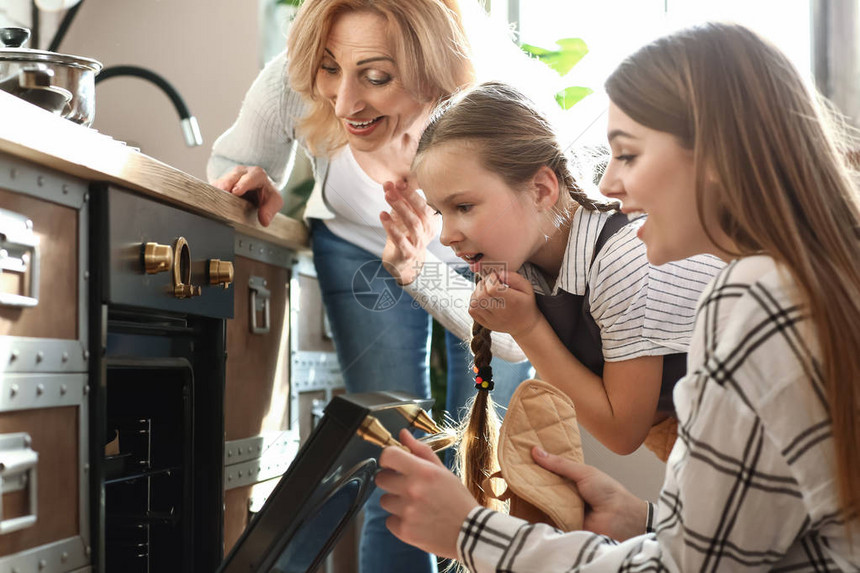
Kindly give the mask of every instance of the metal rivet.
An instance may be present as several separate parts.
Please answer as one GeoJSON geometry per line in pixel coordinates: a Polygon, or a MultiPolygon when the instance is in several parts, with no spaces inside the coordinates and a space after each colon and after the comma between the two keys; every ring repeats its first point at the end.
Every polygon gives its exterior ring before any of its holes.
{"type": "Polygon", "coordinates": [[[83,278],[84,276],[84,280],[88,280],[89,278],[89,271],[84,271],[83,278]]]}
{"type": "Polygon", "coordinates": [[[63,552],[61,556],[61,560],[62,562],[66,562],[68,560],[69,556],[69,555],[67,552],[63,552]]]}
{"type": "Polygon", "coordinates": [[[63,363],[68,362],[69,358],[69,354],[67,352],[63,352],[61,359],[63,363]]]}
{"type": "Polygon", "coordinates": [[[29,219],[27,219],[25,223],[25,227],[29,230],[32,230],[34,226],[33,221],[29,219]]]}
{"type": "Polygon", "coordinates": [[[232,481],[232,475],[228,475],[227,477],[227,481],[232,481]]]}
{"type": "Polygon", "coordinates": [[[13,397],[17,395],[19,390],[19,388],[17,384],[13,384],[10,388],[10,395],[13,397]]]}
{"type": "Polygon", "coordinates": [[[13,349],[10,353],[10,362],[14,361],[18,358],[20,353],[17,349],[13,349]]]}
{"type": "Polygon", "coordinates": [[[242,453],[242,449],[241,447],[237,447],[237,454],[241,455],[242,453]]]}
{"type": "Polygon", "coordinates": [[[83,354],[83,358],[85,361],[88,360],[89,356],[89,352],[88,350],[84,350],[83,354]]]}
{"type": "Polygon", "coordinates": [[[89,390],[89,386],[87,385],[86,384],[83,388],[83,394],[86,395],[88,394],[89,390]]]}
{"type": "Polygon", "coordinates": [[[38,566],[40,570],[46,568],[47,566],[47,562],[44,560],[39,560],[38,566]]]}
{"type": "Polygon", "coordinates": [[[83,201],[86,202],[87,202],[89,198],[89,194],[87,193],[85,193],[83,197],[83,201]]]}
{"type": "Polygon", "coordinates": [[[36,388],[36,391],[37,395],[41,395],[43,394],[45,389],[43,384],[38,384],[36,388]]]}
{"type": "Polygon", "coordinates": [[[243,246],[243,242],[244,241],[240,240],[238,242],[239,247],[242,247],[243,246]]]}
{"type": "Polygon", "coordinates": [[[62,386],[61,384],[60,391],[61,395],[65,395],[67,392],[67,387],[64,383],[62,386]]]}
{"type": "Polygon", "coordinates": [[[11,179],[15,179],[17,175],[17,172],[15,168],[12,168],[10,171],[10,177],[11,179]]]}
{"type": "Polygon", "coordinates": [[[43,361],[44,357],[44,353],[42,351],[38,351],[36,355],[36,362],[39,363],[43,361]]]}
{"type": "Polygon", "coordinates": [[[62,193],[64,194],[68,194],[69,191],[68,184],[63,184],[62,187],[62,193]]]}
{"type": "Polygon", "coordinates": [[[236,473],[238,473],[238,477],[242,477],[243,476],[243,472],[240,470],[236,473]]]}
{"type": "Polygon", "coordinates": [[[44,182],[44,177],[40,175],[39,174],[36,181],[38,186],[43,186],[44,182]]]}

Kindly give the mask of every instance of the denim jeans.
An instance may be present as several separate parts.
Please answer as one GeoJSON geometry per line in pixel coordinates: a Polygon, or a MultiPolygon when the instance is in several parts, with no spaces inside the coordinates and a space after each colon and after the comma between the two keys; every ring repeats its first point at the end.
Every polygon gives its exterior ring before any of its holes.
{"type": "MultiPolygon", "coordinates": [[[[320,220],[311,220],[311,233],[314,262],[340,365],[347,391],[353,393],[381,390],[399,390],[421,397],[430,398],[429,367],[431,316],[413,301],[384,269],[378,257],[336,236],[320,220]]],[[[367,503],[359,550],[360,573],[436,573],[436,558],[396,539],[385,527],[386,513],[378,506],[381,492],[376,490],[367,503]]],[[[456,337],[446,332],[448,351],[448,411],[454,416],[474,390],[470,351],[456,337]]],[[[529,363],[513,365],[494,359],[494,371],[498,372],[494,397],[506,404],[517,383],[529,377],[529,363]]]]}

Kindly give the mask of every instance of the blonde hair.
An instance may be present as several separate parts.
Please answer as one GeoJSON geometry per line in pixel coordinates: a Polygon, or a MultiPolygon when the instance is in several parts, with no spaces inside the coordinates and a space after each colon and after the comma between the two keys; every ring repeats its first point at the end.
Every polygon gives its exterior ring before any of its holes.
{"type": "Polygon", "coordinates": [[[287,42],[289,87],[310,102],[309,112],[300,120],[298,130],[312,153],[330,153],[346,144],[345,132],[334,114],[332,105],[320,96],[316,88],[316,77],[324,53],[325,43],[334,21],[339,15],[354,11],[366,11],[381,15],[387,21],[389,38],[395,48],[395,61],[404,86],[418,102],[434,102],[473,82],[474,71],[470,58],[470,47],[464,32],[457,0],[306,0],[299,9],[290,29],[287,42]]]}
{"type": "MultiPolygon", "coordinates": [[[[555,173],[562,190],[555,208],[555,223],[559,225],[568,219],[576,203],[590,210],[609,211],[617,208],[617,202],[592,199],[579,185],[571,170],[571,159],[561,146],[550,123],[531,100],[515,88],[500,82],[486,82],[453,98],[439,107],[432,116],[420,139],[412,171],[418,171],[428,152],[437,147],[452,142],[465,143],[484,169],[496,174],[513,189],[521,189],[545,165],[555,173]]],[[[470,491],[482,505],[499,509],[499,505],[483,488],[484,480],[497,469],[496,451],[499,423],[488,391],[479,389],[467,417],[463,422],[457,464],[460,475],[470,491]]],[[[475,322],[472,331],[471,347],[476,368],[488,367],[492,358],[491,343],[491,330],[475,322]]]]}
{"type": "Polygon", "coordinates": [[[694,151],[699,218],[704,224],[705,209],[716,211],[721,229],[735,243],[738,257],[765,251],[787,268],[798,285],[820,345],[824,386],[832,420],[840,497],[846,510],[860,510],[860,484],[856,473],[860,463],[860,357],[860,199],[825,108],[821,108],[787,58],[780,51],[743,26],[710,23],[665,37],[643,48],[624,61],[605,83],[611,101],[638,124],[676,136],[681,145],[694,151]],[[706,183],[706,175],[719,184],[706,183]]]}

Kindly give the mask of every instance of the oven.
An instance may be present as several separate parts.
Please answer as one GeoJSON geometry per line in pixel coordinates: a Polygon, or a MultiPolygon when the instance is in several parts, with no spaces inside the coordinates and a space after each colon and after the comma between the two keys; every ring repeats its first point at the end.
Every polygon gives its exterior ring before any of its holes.
{"type": "Polygon", "coordinates": [[[99,454],[93,457],[94,563],[98,571],[131,573],[212,572],[222,560],[224,427],[223,410],[226,348],[225,343],[226,321],[233,316],[232,264],[234,245],[233,230],[226,225],[111,186],[103,186],[92,191],[90,238],[91,252],[90,347],[96,359],[91,361],[93,423],[91,449],[99,454]]]}
{"type": "MultiPolygon", "coordinates": [[[[373,479],[378,467],[378,458],[384,446],[390,445],[403,427],[432,434],[439,432],[426,411],[432,404],[432,400],[420,399],[399,392],[336,395],[326,406],[323,415],[289,468],[218,569],[218,573],[313,573],[323,566],[326,558],[375,487],[373,479]]],[[[434,449],[439,449],[451,440],[433,443],[434,449]]]]}

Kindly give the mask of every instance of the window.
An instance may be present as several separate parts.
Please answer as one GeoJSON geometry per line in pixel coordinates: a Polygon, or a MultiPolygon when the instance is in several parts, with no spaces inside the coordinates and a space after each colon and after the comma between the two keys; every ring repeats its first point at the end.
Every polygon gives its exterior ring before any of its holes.
{"type": "Polygon", "coordinates": [[[566,113],[575,127],[570,133],[581,143],[601,143],[605,137],[605,122],[602,117],[608,104],[602,85],[606,77],[625,56],[649,41],[678,29],[711,20],[732,21],[748,26],[773,42],[789,56],[801,72],[811,79],[811,0],[499,0],[492,0],[493,19],[507,18],[516,25],[521,42],[552,49],[556,39],[571,37],[583,38],[590,51],[565,77],[565,85],[578,85],[590,88],[595,92],[575,105],[566,113]]]}

